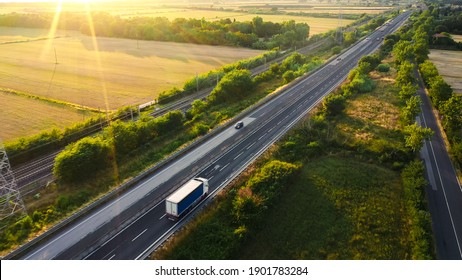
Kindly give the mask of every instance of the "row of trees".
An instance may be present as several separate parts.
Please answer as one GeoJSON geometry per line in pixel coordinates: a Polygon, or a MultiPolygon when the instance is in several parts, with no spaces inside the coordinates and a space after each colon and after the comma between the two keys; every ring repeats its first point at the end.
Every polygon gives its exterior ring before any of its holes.
{"type": "MultiPolygon", "coordinates": [[[[229,19],[222,19],[218,21],[207,21],[203,19],[192,19],[178,18],[171,21],[164,17],[137,17],[126,19],[103,12],[95,12],[91,14],[92,21],[90,25],[87,16],[69,13],[65,13],[60,16],[60,20],[57,24],[58,28],[72,30],[78,30],[84,34],[108,37],[127,38],[131,39],[165,41],[213,45],[222,45],[248,47],[259,49],[286,48],[303,45],[309,35],[309,26],[305,23],[296,23],[292,20],[281,23],[266,22],[260,17],[256,17],[249,21],[239,22],[229,19]]],[[[0,15],[0,26],[44,28],[50,28],[54,18],[52,14],[21,14],[14,13],[10,14],[0,15]]]]}
{"type": "Polygon", "coordinates": [[[163,136],[168,135],[177,131],[183,127],[184,117],[182,111],[172,111],[163,116],[158,118],[154,118],[150,116],[144,116],[139,120],[135,122],[124,122],[117,120],[104,129],[101,135],[94,137],[86,137],[67,146],[62,152],[57,155],[53,169],[53,174],[61,181],[67,183],[75,183],[91,179],[100,172],[112,166],[113,163],[119,162],[131,153],[143,145],[155,141],[163,136]]]}
{"type": "Polygon", "coordinates": [[[450,142],[451,146],[450,151],[454,159],[459,166],[462,167],[462,96],[455,94],[450,85],[446,83],[443,77],[439,75],[438,71],[434,65],[428,60],[418,66],[421,74],[428,89],[428,92],[433,104],[438,110],[441,116],[441,122],[450,142]]]}
{"type": "Polygon", "coordinates": [[[251,58],[238,61],[234,63],[225,65],[219,69],[214,70],[193,77],[186,81],[181,89],[175,87],[169,90],[160,93],[158,100],[159,104],[165,104],[196,92],[203,89],[212,87],[217,85],[218,81],[222,79],[226,73],[238,69],[246,69],[250,70],[258,66],[263,65],[267,62],[281,56],[281,52],[276,50],[272,50],[258,56],[251,58]]]}
{"type": "MultiPolygon", "coordinates": [[[[419,65],[419,70],[426,86],[432,103],[439,112],[441,116],[441,122],[451,144],[450,151],[456,163],[462,168],[462,98],[454,93],[451,87],[438,72],[435,66],[428,59],[428,50],[423,51],[426,47],[422,47],[420,51],[415,49],[416,55],[410,54],[408,59],[414,59],[419,65]]],[[[417,35],[422,39],[426,38],[427,47],[434,41],[432,35],[444,26],[451,32],[457,32],[457,24],[453,22],[460,18],[460,11],[454,10],[444,6],[435,4],[430,6],[429,10],[423,12],[415,22],[412,28],[421,32],[417,35]]]]}
{"type": "Polygon", "coordinates": [[[148,116],[142,116],[137,122],[124,122],[119,120],[112,123],[104,129],[102,135],[91,138],[85,138],[69,145],[56,157],[53,171],[55,176],[63,182],[75,183],[90,179],[103,170],[111,167],[111,163],[120,162],[140,148],[172,134],[186,131],[190,139],[207,132],[214,123],[205,123],[199,121],[214,112],[213,105],[218,107],[228,104],[233,104],[246,99],[251,95],[255,86],[271,77],[283,76],[290,71],[294,77],[303,73],[311,66],[316,65],[312,60],[295,52],[279,65],[275,64],[266,72],[252,78],[249,70],[234,69],[225,74],[206,100],[197,100],[192,104],[192,108],[185,115],[180,111],[170,112],[161,117],[155,118],[148,116]],[[85,179],[80,174],[86,174],[85,179]]]}

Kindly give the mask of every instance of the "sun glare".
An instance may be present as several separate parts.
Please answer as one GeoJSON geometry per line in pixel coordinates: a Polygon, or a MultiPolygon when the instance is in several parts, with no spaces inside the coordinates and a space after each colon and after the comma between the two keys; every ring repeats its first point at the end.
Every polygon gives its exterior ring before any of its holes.
{"type": "Polygon", "coordinates": [[[91,14],[90,3],[92,2],[96,2],[99,0],[57,0],[56,5],[54,17],[52,23],[48,32],[48,39],[49,39],[42,52],[42,57],[50,53],[54,39],[55,37],[61,14],[63,10],[63,5],[66,3],[80,3],[84,8],[89,27],[90,27],[90,34],[92,39],[93,49],[97,53],[96,58],[96,67],[95,71],[99,73],[101,82],[101,93],[105,102],[106,112],[110,111],[109,110],[109,104],[107,96],[107,91],[101,58],[99,55],[99,50],[95,32],[94,27],[93,19],[91,14]]]}

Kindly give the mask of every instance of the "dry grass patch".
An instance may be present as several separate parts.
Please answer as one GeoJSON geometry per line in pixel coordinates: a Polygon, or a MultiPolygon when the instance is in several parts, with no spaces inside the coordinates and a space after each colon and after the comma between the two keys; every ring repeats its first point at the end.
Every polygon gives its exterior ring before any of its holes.
{"type": "Polygon", "coordinates": [[[440,74],[445,80],[449,84],[450,84],[454,91],[458,93],[462,93],[462,52],[460,51],[434,50],[431,50],[429,57],[432,63],[434,63],[438,70],[440,74]]]}
{"type": "Polygon", "coordinates": [[[373,97],[367,97],[356,99],[351,101],[348,109],[347,110],[347,114],[352,115],[361,120],[370,122],[386,129],[392,129],[396,127],[398,121],[399,109],[390,104],[384,102],[373,97]]]}

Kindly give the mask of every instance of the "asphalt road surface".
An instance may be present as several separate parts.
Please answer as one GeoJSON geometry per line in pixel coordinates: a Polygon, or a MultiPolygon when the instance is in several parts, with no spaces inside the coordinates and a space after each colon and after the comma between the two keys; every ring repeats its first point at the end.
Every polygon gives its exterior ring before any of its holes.
{"type": "Polygon", "coordinates": [[[428,97],[425,93],[422,81],[417,72],[416,74],[419,78],[419,94],[422,100],[422,112],[419,117],[420,126],[431,128],[435,133],[430,141],[425,141],[424,147],[421,151],[421,157],[424,159],[427,173],[427,178],[430,183],[426,190],[430,210],[432,219],[432,224],[435,240],[438,259],[453,260],[458,259],[462,259],[462,251],[461,247],[462,237],[462,189],[458,181],[455,170],[450,160],[439,128],[432,110],[432,106],[428,97]]]}

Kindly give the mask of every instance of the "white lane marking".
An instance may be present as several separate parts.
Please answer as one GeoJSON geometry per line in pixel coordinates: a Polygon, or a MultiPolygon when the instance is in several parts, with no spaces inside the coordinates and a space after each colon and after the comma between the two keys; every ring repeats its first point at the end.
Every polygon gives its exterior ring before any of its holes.
{"type": "Polygon", "coordinates": [[[165,214],[158,219],[160,220],[166,216],[166,214],[165,214]]]}
{"type": "Polygon", "coordinates": [[[134,241],[147,231],[147,228],[144,230],[134,238],[132,239],[132,243],[134,241]]]}
{"type": "Polygon", "coordinates": [[[108,260],[110,260],[115,257],[115,254],[111,256],[108,260]]]}
{"type": "Polygon", "coordinates": [[[230,163],[227,164],[218,171],[220,172],[226,168],[229,164],[230,163]]]}
{"type": "MultiPolygon", "coordinates": [[[[449,213],[449,215],[453,229],[460,256],[462,257],[462,251],[458,237],[453,219],[452,214],[447,198],[444,185],[442,180],[439,166],[438,166],[433,146],[432,141],[429,141],[433,157],[435,161],[437,172],[441,183],[446,205],[449,213]]],[[[423,120],[426,128],[427,126],[428,128],[427,124],[426,119],[423,113],[422,114],[423,120]]],[[[421,107],[422,113],[423,111],[421,107]]]]}
{"type": "Polygon", "coordinates": [[[210,181],[214,176],[211,176],[208,180],[210,181]]]}
{"type": "Polygon", "coordinates": [[[251,148],[256,142],[253,143],[246,148],[247,150],[251,148]]]}
{"type": "Polygon", "coordinates": [[[235,160],[240,157],[243,153],[242,151],[241,153],[239,153],[235,158],[234,156],[234,160],[235,160]]]}
{"type": "Polygon", "coordinates": [[[265,134],[258,138],[258,140],[260,140],[266,136],[266,132],[265,134]]]}

